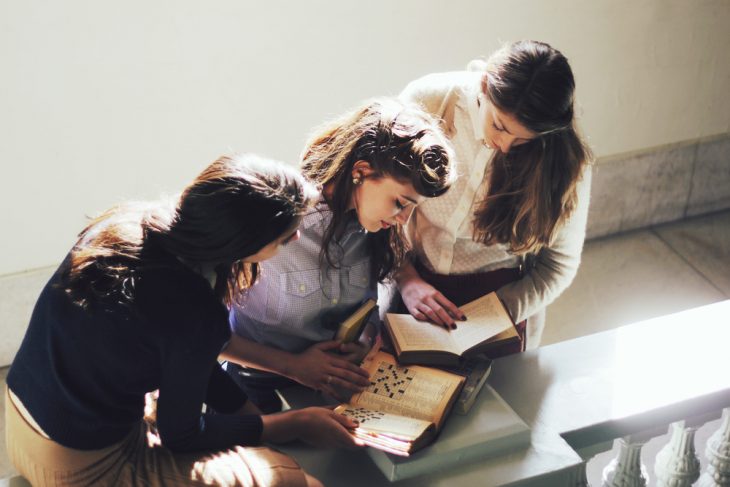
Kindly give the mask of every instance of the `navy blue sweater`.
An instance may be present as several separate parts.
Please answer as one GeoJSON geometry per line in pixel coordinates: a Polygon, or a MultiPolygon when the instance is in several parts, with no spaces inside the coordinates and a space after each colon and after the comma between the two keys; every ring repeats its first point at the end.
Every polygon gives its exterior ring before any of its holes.
{"type": "Polygon", "coordinates": [[[59,286],[60,272],[56,273],[45,287],[36,303],[27,332],[7,377],[7,383],[42,429],[55,441],[65,446],[78,449],[99,449],[121,441],[143,418],[145,393],[159,388],[157,426],[164,446],[176,451],[217,450],[240,444],[255,444],[260,441],[262,422],[260,416],[229,415],[245,403],[246,395],[218,365],[217,356],[230,337],[227,311],[206,280],[168,255],[160,264],[137,272],[131,300],[124,303],[91,304],[85,308],[75,304],[59,286]],[[203,403],[222,414],[200,414],[203,403]]]}

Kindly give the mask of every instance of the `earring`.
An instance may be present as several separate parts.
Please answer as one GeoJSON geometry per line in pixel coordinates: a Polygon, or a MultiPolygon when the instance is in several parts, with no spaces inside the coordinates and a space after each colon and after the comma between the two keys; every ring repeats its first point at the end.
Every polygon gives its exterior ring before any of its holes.
{"type": "Polygon", "coordinates": [[[363,181],[362,180],[361,176],[358,175],[358,176],[352,178],[352,183],[355,185],[361,185],[363,181]]]}

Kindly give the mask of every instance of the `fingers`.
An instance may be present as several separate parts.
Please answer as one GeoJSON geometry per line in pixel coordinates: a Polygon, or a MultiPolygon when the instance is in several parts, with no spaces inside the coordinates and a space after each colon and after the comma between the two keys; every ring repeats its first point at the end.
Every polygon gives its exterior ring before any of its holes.
{"type": "Polygon", "coordinates": [[[365,346],[359,343],[354,342],[352,343],[344,343],[340,346],[339,350],[341,354],[361,353],[364,347],[365,346]]]}
{"type": "MultiPolygon", "coordinates": [[[[460,319],[465,319],[466,317],[460,309],[439,292],[435,292],[432,296],[425,297],[417,306],[416,311],[435,324],[443,326],[449,329],[456,329],[455,318],[460,319]]],[[[422,319],[417,316],[414,315],[418,319],[422,319]]]]}
{"type": "Polygon", "coordinates": [[[312,347],[323,351],[333,350],[337,348],[341,345],[341,342],[337,340],[331,340],[329,341],[321,342],[314,345],[312,347]]]}
{"type": "Polygon", "coordinates": [[[428,298],[425,302],[425,305],[428,306],[430,312],[425,313],[431,318],[434,323],[439,324],[448,328],[453,329],[457,327],[453,319],[436,300],[432,298],[428,298]]]}
{"type": "Polygon", "coordinates": [[[434,298],[453,319],[466,320],[466,316],[461,309],[460,309],[451,301],[439,292],[434,295],[434,298]]]}
{"type": "Polygon", "coordinates": [[[358,382],[364,384],[369,383],[369,373],[365,369],[354,364],[344,359],[334,357],[330,357],[330,365],[334,370],[335,374],[340,376],[347,377],[354,375],[361,376],[358,378],[353,378],[353,382],[358,382]],[[336,370],[341,369],[343,370],[336,370]]]}
{"type": "Polygon", "coordinates": [[[330,412],[332,418],[336,424],[333,428],[333,432],[335,436],[335,440],[343,447],[352,448],[362,446],[364,445],[361,440],[356,439],[349,431],[356,428],[359,424],[355,421],[343,415],[334,412],[330,412]]]}
{"type": "Polygon", "coordinates": [[[331,411],[331,417],[340,424],[344,427],[348,429],[353,429],[359,426],[359,422],[347,416],[331,411]]]}
{"type": "Polygon", "coordinates": [[[349,362],[354,363],[360,363],[366,355],[368,351],[369,347],[361,343],[348,343],[340,345],[339,351],[343,358],[349,362]]]}

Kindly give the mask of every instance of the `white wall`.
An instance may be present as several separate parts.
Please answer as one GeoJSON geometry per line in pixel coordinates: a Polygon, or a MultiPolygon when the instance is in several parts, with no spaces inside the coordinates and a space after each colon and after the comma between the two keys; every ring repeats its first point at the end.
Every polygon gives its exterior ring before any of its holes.
{"type": "Polygon", "coordinates": [[[161,191],[176,191],[219,154],[232,150],[252,151],[293,162],[310,128],[371,95],[395,94],[410,80],[428,72],[461,69],[469,59],[492,52],[501,42],[527,38],[545,40],[565,52],[574,67],[585,129],[598,155],[607,155],[730,131],[730,55],[730,2],[723,0],[524,1],[514,8],[516,2],[393,0],[250,1],[236,0],[194,1],[0,0],[0,227],[2,235],[0,274],[58,263],[89,216],[125,198],[155,198],[161,191]]]}

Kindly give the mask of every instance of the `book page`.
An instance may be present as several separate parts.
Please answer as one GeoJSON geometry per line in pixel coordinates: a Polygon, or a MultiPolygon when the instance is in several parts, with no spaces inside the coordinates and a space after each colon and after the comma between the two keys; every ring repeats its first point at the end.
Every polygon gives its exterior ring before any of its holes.
{"type": "Polygon", "coordinates": [[[354,406],[419,419],[433,423],[440,429],[446,409],[464,381],[463,377],[433,368],[418,366],[399,366],[392,355],[380,352],[363,365],[370,374],[371,385],[364,391],[353,396],[349,403],[354,406]]]}
{"type": "Polygon", "coordinates": [[[431,426],[432,422],[402,416],[380,411],[376,411],[346,404],[337,407],[335,411],[358,421],[359,425],[358,429],[369,434],[383,434],[398,437],[410,441],[415,441],[431,426]]]}
{"type": "Polygon", "coordinates": [[[499,299],[495,293],[490,293],[460,307],[467,317],[467,321],[457,321],[457,329],[451,331],[459,356],[470,348],[506,331],[515,330],[510,318],[499,299]]]}
{"type": "Polygon", "coordinates": [[[387,313],[386,318],[387,325],[395,337],[401,351],[417,350],[415,351],[427,350],[446,351],[459,354],[450,331],[441,326],[425,321],[419,321],[409,314],[399,314],[387,313]]]}

